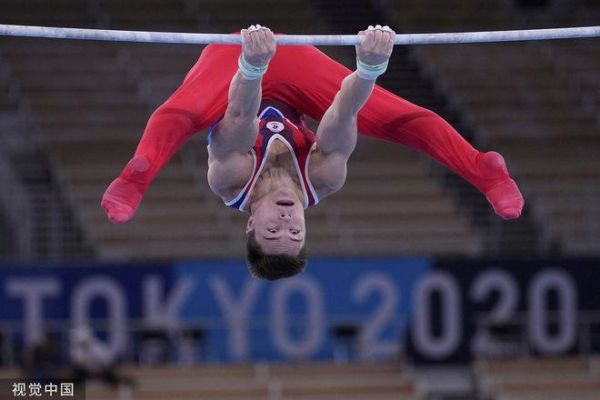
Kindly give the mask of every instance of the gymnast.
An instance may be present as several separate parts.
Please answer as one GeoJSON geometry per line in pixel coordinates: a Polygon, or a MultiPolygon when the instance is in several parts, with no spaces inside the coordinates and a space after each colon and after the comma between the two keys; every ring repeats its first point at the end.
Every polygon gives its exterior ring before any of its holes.
{"type": "Polygon", "coordinates": [[[369,26],[367,30],[359,32],[360,44],[356,46],[357,70],[353,73],[312,46],[282,46],[276,49],[275,35],[266,27],[254,25],[241,31],[242,45],[207,45],[179,88],[151,116],[134,156],[105,192],[101,204],[111,222],[122,223],[131,219],[151,181],[187,139],[197,132],[210,127],[208,139],[208,182],[211,189],[228,206],[250,214],[246,227],[248,264],[253,277],[271,280],[292,276],[304,270],[306,263],[304,209],[341,189],[345,182],[347,162],[356,145],[358,131],[368,136],[394,143],[399,143],[426,154],[467,180],[485,195],[496,213],[504,219],[518,218],[525,202],[514,180],[510,177],[502,156],[495,152],[478,152],[442,118],[375,85],[376,78],[385,71],[392,52],[395,33],[387,26],[369,26]],[[320,121],[316,135],[305,126],[304,114],[320,121]]]}

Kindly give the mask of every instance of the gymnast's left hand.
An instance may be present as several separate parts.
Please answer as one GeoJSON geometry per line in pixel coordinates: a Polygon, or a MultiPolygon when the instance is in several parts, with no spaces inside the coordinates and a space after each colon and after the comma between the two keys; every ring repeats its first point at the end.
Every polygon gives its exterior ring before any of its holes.
{"type": "Polygon", "coordinates": [[[375,25],[375,27],[369,26],[367,30],[359,32],[360,44],[356,46],[357,57],[364,63],[368,65],[378,65],[387,61],[392,54],[396,33],[388,26],[375,25]]]}
{"type": "Polygon", "coordinates": [[[274,34],[269,28],[259,25],[252,25],[247,29],[241,29],[243,58],[254,67],[266,67],[275,53],[276,49],[276,40],[274,34]]]}

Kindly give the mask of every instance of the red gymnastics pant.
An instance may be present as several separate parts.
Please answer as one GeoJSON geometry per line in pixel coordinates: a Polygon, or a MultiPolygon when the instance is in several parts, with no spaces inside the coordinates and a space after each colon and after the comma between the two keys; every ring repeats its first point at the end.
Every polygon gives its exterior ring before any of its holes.
{"type": "MultiPolygon", "coordinates": [[[[189,137],[216,122],[226,111],[230,83],[238,68],[237,62],[242,47],[233,45],[209,45],[202,52],[200,58],[171,97],[152,114],[135,154],[118,178],[111,183],[103,198],[102,205],[113,222],[124,222],[133,216],[143,194],[157,174],[189,137]]],[[[358,129],[361,134],[394,143],[398,143],[426,154],[467,180],[485,194],[497,213],[507,219],[519,217],[523,205],[523,199],[516,185],[509,175],[502,157],[496,152],[481,153],[464,140],[447,122],[433,112],[413,104],[377,86],[358,116],[358,129]]],[[[341,81],[352,72],[312,46],[279,46],[263,79],[262,86],[263,98],[280,100],[319,121],[341,87],[341,81]]]]}

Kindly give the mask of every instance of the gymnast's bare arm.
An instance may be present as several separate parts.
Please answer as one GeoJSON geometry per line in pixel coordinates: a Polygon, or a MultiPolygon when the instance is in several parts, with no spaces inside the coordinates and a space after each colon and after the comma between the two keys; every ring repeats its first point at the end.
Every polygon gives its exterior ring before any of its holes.
{"type": "MultiPolygon", "coordinates": [[[[375,79],[363,79],[355,72],[343,79],[341,88],[335,97],[333,102],[325,113],[317,130],[317,148],[311,156],[311,161],[309,165],[309,176],[320,198],[331,194],[341,189],[346,179],[347,162],[356,145],[357,137],[357,114],[367,101],[375,85],[375,79]]],[[[364,63],[372,66],[379,65],[388,61],[393,49],[395,33],[387,27],[381,28],[378,24],[376,28],[371,27],[367,30],[358,33],[362,38],[361,43],[356,47],[357,57],[364,63]]]]}
{"type": "MultiPolygon", "coordinates": [[[[242,72],[238,69],[231,83],[229,91],[228,106],[223,118],[218,124],[212,134],[209,149],[209,157],[208,182],[213,192],[225,200],[230,200],[232,196],[240,190],[250,178],[253,160],[249,152],[256,140],[259,122],[257,116],[262,94],[261,88],[262,78],[252,79],[247,79],[242,72]]],[[[241,31],[243,42],[243,56],[246,62],[255,67],[266,67],[275,52],[276,44],[274,35],[268,28],[253,25],[249,29],[241,31]]]]}

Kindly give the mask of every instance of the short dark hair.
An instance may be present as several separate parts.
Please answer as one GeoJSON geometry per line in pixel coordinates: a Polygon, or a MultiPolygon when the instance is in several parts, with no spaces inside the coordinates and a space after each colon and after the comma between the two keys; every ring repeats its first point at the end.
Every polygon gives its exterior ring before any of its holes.
{"type": "Polygon", "coordinates": [[[307,263],[307,258],[305,246],[304,244],[298,255],[294,256],[286,254],[265,254],[256,239],[254,229],[247,234],[247,260],[250,271],[253,276],[261,279],[274,280],[293,276],[304,271],[307,263]]]}

